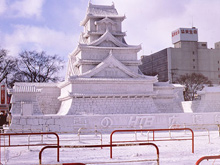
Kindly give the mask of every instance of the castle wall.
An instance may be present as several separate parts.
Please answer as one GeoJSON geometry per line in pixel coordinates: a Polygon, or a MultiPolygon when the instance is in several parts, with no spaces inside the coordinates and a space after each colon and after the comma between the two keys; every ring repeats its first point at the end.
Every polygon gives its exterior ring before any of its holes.
{"type": "Polygon", "coordinates": [[[213,129],[218,130],[218,125],[220,122],[220,113],[216,112],[214,113],[171,113],[149,114],[118,114],[110,115],[112,114],[104,115],[85,115],[76,116],[70,115],[64,116],[54,115],[46,116],[48,115],[40,116],[14,116],[12,119],[12,124],[10,128],[15,132],[23,131],[24,132],[28,132],[33,131],[37,132],[44,131],[48,131],[64,133],[73,133],[77,134],[79,129],[81,128],[81,132],[90,133],[96,129],[103,133],[111,132],[116,129],[150,129],[175,128],[194,127],[199,128],[203,128],[205,127],[213,129]]]}
{"type": "MultiPolygon", "coordinates": [[[[73,98],[69,111],[66,115],[82,115],[107,114],[131,114],[133,113],[138,114],[157,113],[157,109],[153,101],[153,99],[148,96],[123,96],[117,95],[119,96],[95,96],[91,97],[85,96],[80,96],[73,98]]],[[[60,112],[65,111],[65,109],[63,109],[68,107],[61,107],[60,112]]],[[[64,103],[68,105],[70,104],[68,103],[64,103]]]]}
{"type": "Polygon", "coordinates": [[[56,114],[58,111],[61,103],[57,98],[59,97],[60,93],[60,89],[54,84],[50,86],[38,86],[36,87],[42,89],[41,93],[38,94],[37,97],[38,102],[43,114],[56,114]]]}
{"type": "Polygon", "coordinates": [[[39,107],[40,111],[44,114],[55,114],[58,112],[61,102],[57,99],[60,95],[60,89],[58,88],[56,83],[15,83],[15,86],[26,88],[24,87],[32,87],[34,86],[38,91],[38,89],[41,91],[33,95],[30,90],[29,92],[27,91],[18,93],[14,93],[13,95],[12,102],[13,100],[12,110],[15,115],[21,115],[22,111],[22,104],[32,104],[39,107]]]}

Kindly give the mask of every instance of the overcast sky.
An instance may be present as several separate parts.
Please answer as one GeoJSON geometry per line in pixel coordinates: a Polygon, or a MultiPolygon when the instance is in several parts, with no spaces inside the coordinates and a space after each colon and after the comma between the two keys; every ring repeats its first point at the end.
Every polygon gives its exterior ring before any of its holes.
{"type": "MultiPolygon", "coordinates": [[[[77,45],[80,33],[84,29],[79,26],[85,15],[88,4],[88,0],[0,0],[0,47],[4,48],[9,50],[11,55],[16,55],[23,50],[43,50],[50,54],[58,54],[67,60],[68,54],[74,50],[77,45]]],[[[120,15],[126,15],[126,18],[123,23],[123,31],[127,33],[126,40],[128,44],[133,45],[142,44],[142,49],[139,54],[139,56],[156,52],[168,47],[172,47],[171,38],[171,32],[181,27],[191,28],[193,26],[198,27],[199,41],[208,42],[208,47],[210,48],[214,47],[214,43],[220,41],[220,0],[91,0],[91,3],[96,4],[104,4],[111,5],[113,1],[120,15]]]]}

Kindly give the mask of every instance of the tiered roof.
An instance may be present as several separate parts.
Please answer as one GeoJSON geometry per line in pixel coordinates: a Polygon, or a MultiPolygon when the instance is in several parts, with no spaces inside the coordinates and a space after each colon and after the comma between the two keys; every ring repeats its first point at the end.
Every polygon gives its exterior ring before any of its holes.
{"type": "Polygon", "coordinates": [[[81,26],[84,26],[89,19],[90,18],[95,18],[93,17],[100,18],[104,17],[115,18],[121,18],[122,20],[125,19],[125,16],[119,16],[117,10],[115,8],[114,4],[110,5],[112,6],[96,5],[89,3],[89,5],[87,11],[86,16],[82,22],[81,21],[81,26]]]}
{"type": "Polygon", "coordinates": [[[96,5],[89,3],[89,6],[87,10],[87,15],[100,16],[109,16],[118,15],[118,13],[116,9],[115,8],[114,4],[113,4],[110,6],[96,5]]]}

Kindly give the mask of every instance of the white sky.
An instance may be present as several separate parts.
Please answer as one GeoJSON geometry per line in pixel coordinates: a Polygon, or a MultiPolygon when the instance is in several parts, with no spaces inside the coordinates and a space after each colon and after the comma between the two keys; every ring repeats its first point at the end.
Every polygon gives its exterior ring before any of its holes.
{"type": "MultiPolygon", "coordinates": [[[[68,54],[74,50],[77,45],[80,33],[84,29],[78,25],[85,15],[88,3],[88,0],[4,0],[0,0],[0,47],[4,48],[9,50],[11,55],[16,55],[23,50],[43,50],[50,54],[58,54],[67,60],[68,54]]],[[[128,44],[135,45],[142,44],[142,49],[139,54],[139,56],[153,53],[172,46],[171,39],[171,32],[181,27],[189,28],[193,26],[198,27],[199,41],[208,42],[208,48],[214,48],[214,43],[220,41],[220,35],[219,31],[220,27],[220,9],[220,0],[105,0],[91,0],[92,3],[97,4],[104,4],[111,5],[113,1],[120,15],[126,15],[127,19],[123,23],[123,31],[127,32],[126,40],[128,44]]]]}

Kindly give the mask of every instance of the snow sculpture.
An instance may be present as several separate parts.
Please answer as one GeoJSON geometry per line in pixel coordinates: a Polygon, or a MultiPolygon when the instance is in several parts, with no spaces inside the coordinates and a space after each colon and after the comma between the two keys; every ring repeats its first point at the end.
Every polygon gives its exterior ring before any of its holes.
{"type": "Polygon", "coordinates": [[[125,18],[125,16],[119,16],[114,6],[115,5],[107,6],[94,5],[89,3],[86,16],[80,25],[84,26],[84,31],[81,35],[78,47],[69,55],[68,69],[67,70],[66,81],[60,84],[61,92],[60,101],[62,101],[58,115],[71,115],[94,114],[109,114],[150,113],[157,112],[157,109],[153,101],[153,98],[156,94],[153,88],[153,84],[157,81],[157,77],[146,76],[139,74],[138,65],[140,65],[140,60],[137,60],[137,54],[140,50],[141,46],[128,45],[125,41],[124,37],[126,34],[121,30],[122,22],[125,18]]]}

